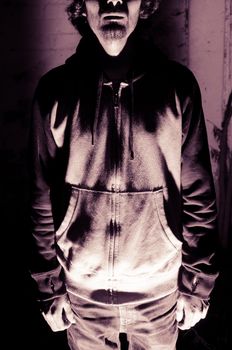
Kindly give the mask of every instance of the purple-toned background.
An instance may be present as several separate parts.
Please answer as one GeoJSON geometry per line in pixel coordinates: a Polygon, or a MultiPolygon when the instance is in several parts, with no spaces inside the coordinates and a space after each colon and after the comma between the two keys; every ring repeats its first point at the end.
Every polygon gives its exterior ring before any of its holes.
{"type": "MultiPolygon", "coordinates": [[[[6,328],[7,348],[37,349],[67,350],[63,333],[52,334],[41,317],[33,296],[33,286],[29,276],[27,261],[29,233],[27,148],[31,101],[39,77],[49,69],[63,63],[66,58],[73,53],[80,38],[68,21],[64,10],[69,0],[0,0],[0,43],[1,47],[0,62],[0,85],[1,89],[0,108],[0,149],[1,163],[0,168],[1,250],[2,254],[1,273],[1,284],[4,295],[2,301],[6,315],[2,318],[6,328]]],[[[218,186],[218,164],[217,159],[219,148],[214,131],[218,129],[219,135],[224,112],[231,88],[231,41],[230,26],[232,5],[229,0],[163,0],[160,9],[153,19],[154,42],[170,57],[189,66],[196,75],[201,87],[210,145],[216,156],[212,158],[216,186],[218,186]]],[[[212,349],[227,349],[229,337],[227,315],[223,310],[228,306],[218,297],[226,288],[219,283],[212,309],[207,320],[199,325],[196,330],[182,335],[179,349],[207,349],[203,342],[212,342],[212,349]]],[[[226,246],[229,240],[223,238],[226,246]]]]}

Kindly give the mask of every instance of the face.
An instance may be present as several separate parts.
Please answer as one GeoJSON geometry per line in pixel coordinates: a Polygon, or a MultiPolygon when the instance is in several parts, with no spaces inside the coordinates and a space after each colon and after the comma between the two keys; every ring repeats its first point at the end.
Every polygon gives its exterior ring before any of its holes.
{"type": "Polygon", "coordinates": [[[85,0],[86,13],[88,24],[98,39],[104,50],[111,56],[117,56],[121,52],[125,45],[129,36],[134,30],[137,24],[139,17],[141,2],[141,0],[85,0]]]}

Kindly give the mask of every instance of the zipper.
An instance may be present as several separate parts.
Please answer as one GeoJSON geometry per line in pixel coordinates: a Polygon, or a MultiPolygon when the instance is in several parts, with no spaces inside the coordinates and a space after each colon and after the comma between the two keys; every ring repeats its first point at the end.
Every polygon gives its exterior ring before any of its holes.
{"type": "MultiPolygon", "coordinates": [[[[114,284],[115,280],[114,276],[115,266],[115,262],[117,254],[117,240],[120,229],[119,216],[119,208],[120,180],[120,157],[121,147],[119,142],[115,142],[115,150],[114,171],[113,182],[111,187],[112,193],[112,198],[111,209],[112,215],[110,229],[110,240],[109,263],[109,280],[110,286],[108,290],[109,292],[109,303],[114,304],[116,301],[115,287],[114,284]]],[[[120,102],[122,89],[129,85],[125,82],[121,82],[115,85],[111,82],[106,84],[111,87],[113,96],[113,113],[115,126],[117,135],[116,140],[121,137],[121,104],[120,102]]]]}
{"type": "MultiPolygon", "coordinates": [[[[115,258],[118,230],[118,220],[119,202],[120,180],[120,163],[119,165],[120,159],[119,154],[120,150],[120,146],[117,141],[114,146],[115,148],[114,172],[113,182],[111,187],[112,191],[112,200],[111,209],[112,215],[111,220],[110,235],[109,270],[109,275],[110,273],[109,280],[110,284],[109,293],[109,300],[112,305],[116,297],[114,287],[114,278],[115,262],[115,258]]],[[[122,82],[120,85],[116,86],[111,85],[113,96],[113,103],[114,121],[116,129],[117,136],[116,141],[120,137],[121,129],[121,114],[120,101],[121,93],[123,86],[122,82]]]]}
{"type": "Polygon", "coordinates": [[[116,216],[117,198],[118,192],[113,183],[112,187],[112,191],[111,214],[110,235],[110,241],[109,262],[109,284],[110,282],[109,291],[109,303],[114,304],[115,297],[113,284],[114,278],[115,257],[115,252],[117,233],[117,220],[116,216]]]}
{"type": "MultiPolygon", "coordinates": [[[[121,130],[121,107],[120,102],[122,89],[126,86],[128,85],[128,84],[121,82],[120,84],[115,86],[111,85],[113,92],[113,99],[114,115],[114,119],[117,132],[117,137],[119,136],[120,138],[121,130]]],[[[114,165],[114,184],[112,185],[113,189],[113,191],[118,192],[119,192],[120,186],[120,166],[119,161],[120,163],[120,158],[119,154],[121,150],[120,146],[117,141],[117,144],[114,145],[116,149],[115,156],[116,154],[116,159],[114,165]]]]}
{"type": "Polygon", "coordinates": [[[113,94],[113,102],[115,111],[118,110],[119,106],[119,99],[120,89],[121,91],[120,85],[117,90],[113,92],[114,96],[113,94]]]}

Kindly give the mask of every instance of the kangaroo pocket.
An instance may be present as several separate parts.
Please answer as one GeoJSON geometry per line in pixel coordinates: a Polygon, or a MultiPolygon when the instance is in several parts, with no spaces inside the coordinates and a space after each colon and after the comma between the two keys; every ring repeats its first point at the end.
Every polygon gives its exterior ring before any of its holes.
{"type": "MultiPolygon", "coordinates": [[[[88,284],[91,278],[100,281],[114,281],[114,285],[120,291],[120,281],[122,286],[138,280],[138,276],[147,278],[171,272],[174,268],[176,272],[179,266],[172,267],[179,260],[181,243],[172,232],[168,226],[164,207],[163,188],[157,191],[135,192],[103,192],[73,188],[65,217],[56,234],[58,257],[70,277],[80,281],[82,276],[88,279],[88,284]]],[[[125,286],[126,291],[131,287],[125,286]]]]}
{"type": "Polygon", "coordinates": [[[109,243],[111,216],[111,197],[108,192],[94,191],[77,188],[73,187],[71,194],[68,208],[64,219],[56,233],[57,253],[61,263],[70,274],[74,273],[77,277],[81,275],[91,276],[92,275],[105,273],[108,269],[108,259],[109,243]]]}
{"type": "Polygon", "coordinates": [[[164,208],[164,202],[163,189],[149,192],[140,192],[124,193],[120,194],[119,207],[120,205],[119,214],[120,213],[118,234],[115,255],[115,277],[123,279],[127,279],[135,277],[145,277],[147,278],[161,275],[178,269],[180,260],[180,251],[182,244],[173,233],[168,225],[164,208]],[[178,267],[176,264],[178,261],[178,267]]]}

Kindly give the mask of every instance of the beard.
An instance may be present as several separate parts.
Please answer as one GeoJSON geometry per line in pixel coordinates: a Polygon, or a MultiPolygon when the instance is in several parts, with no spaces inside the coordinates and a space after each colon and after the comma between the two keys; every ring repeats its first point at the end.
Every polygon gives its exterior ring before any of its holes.
{"type": "Polygon", "coordinates": [[[101,29],[102,29],[103,35],[105,39],[122,39],[126,34],[126,28],[125,26],[120,24],[116,22],[111,22],[113,23],[110,23],[103,25],[101,29]]]}

